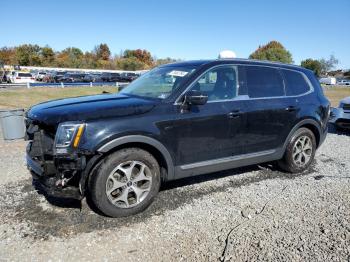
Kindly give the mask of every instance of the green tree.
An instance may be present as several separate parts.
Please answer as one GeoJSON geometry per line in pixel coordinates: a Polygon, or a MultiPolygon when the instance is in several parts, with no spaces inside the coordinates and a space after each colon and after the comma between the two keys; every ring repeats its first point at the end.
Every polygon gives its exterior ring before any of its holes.
{"type": "Polygon", "coordinates": [[[135,57],[131,57],[127,58],[120,58],[116,60],[115,65],[116,65],[116,69],[127,70],[133,71],[136,70],[141,70],[147,68],[147,65],[142,62],[135,57]]]}
{"type": "Polygon", "coordinates": [[[17,62],[19,65],[26,66],[40,66],[41,64],[40,54],[41,48],[37,45],[27,44],[23,44],[25,45],[21,45],[16,48],[16,56],[17,62]]]}
{"type": "Polygon", "coordinates": [[[73,47],[69,47],[61,51],[57,56],[57,61],[59,66],[67,67],[80,68],[82,67],[83,63],[83,58],[84,54],[83,53],[79,48],[73,47]]]}
{"type": "Polygon", "coordinates": [[[111,53],[109,48],[107,44],[101,44],[97,46],[96,46],[94,50],[94,54],[95,53],[98,60],[103,60],[107,61],[110,60],[111,53]]]}
{"type": "Polygon", "coordinates": [[[251,59],[266,60],[283,62],[284,63],[293,63],[292,57],[291,53],[287,50],[285,48],[282,44],[276,41],[272,41],[267,44],[262,46],[259,46],[258,49],[253,52],[249,57],[251,59]]]}
{"type": "Polygon", "coordinates": [[[144,69],[152,67],[154,63],[151,53],[149,51],[140,49],[135,49],[137,50],[125,50],[123,56],[123,58],[130,58],[128,59],[134,58],[144,64],[147,67],[144,69]]]}
{"type": "Polygon", "coordinates": [[[328,60],[327,60],[323,58],[318,61],[322,64],[322,68],[321,70],[323,75],[326,75],[330,70],[334,69],[339,62],[340,61],[333,56],[335,55],[331,55],[328,60]]]}
{"type": "Polygon", "coordinates": [[[55,54],[54,50],[50,47],[48,46],[44,46],[46,47],[41,48],[41,61],[42,65],[47,66],[53,66],[55,61],[55,54]]]}
{"type": "Polygon", "coordinates": [[[301,61],[301,66],[308,69],[312,70],[318,77],[321,76],[322,72],[322,65],[320,61],[309,58],[310,59],[308,59],[301,61]]]}
{"type": "Polygon", "coordinates": [[[170,58],[171,57],[168,57],[164,59],[154,59],[155,61],[155,65],[157,66],[165,64],[173,63],[177,61],[178,61],[178,60],[170,58]]]}
{"type": "Polygon", "coordinates": [[[17,63],[16,54],[15,48],[11,47],[3,47],[1,48],[0,49],[0,60],[6,65],[13,65],[17,63]]]}
{"type": "Polygon", "coordinates": [[[85,68],[90,68],[92,69],[97,68],[97,58],[95,53],[93,52],[85,52],[83,56],[82,63],[82,67],[85,68]]]}

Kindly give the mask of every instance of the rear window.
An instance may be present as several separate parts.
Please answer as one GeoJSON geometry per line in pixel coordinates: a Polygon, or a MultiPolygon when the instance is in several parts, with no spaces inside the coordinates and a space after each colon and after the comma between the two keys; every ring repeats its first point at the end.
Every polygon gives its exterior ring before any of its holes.
{"type": "Polygon", "coordinates": [[[245,66],[246,76],[246,82],[249,98],[255,98],[272,97],[285,96],[283,81],[282,77],[278,70],[278,69],[268,67],[256,66],[245,66]]]}
{"type": "Polygon", "coordinates": [[[18,73],[18,76],[21,77],[31,77],[33,76],[29,73],[18,73]]]}
{"type": "Polygon", "coordinates": [[[304,94],[310,90],[310,87],[305,78],[300,72],[289,70],[282,70],[285,79],[286,85],[286,92],[287,96],[291,96],[304,94]]]}

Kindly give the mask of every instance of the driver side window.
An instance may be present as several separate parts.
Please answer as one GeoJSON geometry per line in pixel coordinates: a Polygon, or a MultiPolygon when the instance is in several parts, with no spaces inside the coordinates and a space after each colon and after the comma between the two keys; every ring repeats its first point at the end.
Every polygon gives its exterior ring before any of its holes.
{"type": "Polygon", "coordinates": [[[208,101],[213,101],[228,100],[232,99],[236,97],[238,92],[238,74],[236,66],[222,66],[213,69],[204,74],[194,85],[190,90],[195,90],[203,92],[208,95],[208,101]]]}

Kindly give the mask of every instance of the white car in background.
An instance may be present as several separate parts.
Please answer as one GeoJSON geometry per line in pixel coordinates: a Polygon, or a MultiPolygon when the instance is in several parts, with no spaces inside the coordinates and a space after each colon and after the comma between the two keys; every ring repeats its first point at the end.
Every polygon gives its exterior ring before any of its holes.
{"type": "Polygon", "coordinates": [[[35,78],[30,73],[26,72],[13,72],[11,76],[10,77],[10,82],[13,83],[33,83],[35,82],[35,78]]]}
{"type": "Polygon", "coordinates": [[[334,77],[323,77],[325,78],[320,78],[319,81],[321,84],[330,85],[335,85],[336,83],[336,78],[334,77]]]}
{"type": "Polygon", "coordinates": [[[43,79],[46,75],[48,73],[44,72],[38,72],[35,76],[35,80],[39,81],[43,81],[43,79]]]}
{"type": "Polygon", "coordinates": [[[339,85],[345,85],[349,86],[350,84],[350,80],[341,80],[336,83],[339,85]]]}

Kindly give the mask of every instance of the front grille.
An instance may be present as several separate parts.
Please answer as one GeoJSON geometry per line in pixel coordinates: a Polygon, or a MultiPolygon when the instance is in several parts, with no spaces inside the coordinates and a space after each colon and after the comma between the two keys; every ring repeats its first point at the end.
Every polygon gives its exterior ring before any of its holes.
{"type": "Polygon", "coordinates": [[[39,131],[34,132],[33,137],[31,149],[34,155],[39,157],[43,160],[47,160],[48,158],[52,158],[53,152],[53,146],[54,140],[49,136],[43,130],[39,130],[39,131]]]}
{"type": "Polygon", "coordinates": [[[44,169],[45,173],[49,175],[55,173],[55,169],[54,165],[53,154],[54,138],[51,136],[37,125],[29,124],[31,125],[27,126],[26,135],[27,140],[30,140],[29,144],[27,148],[27,154],[44,169]]]}
{"type": "Polygon", "coordinates": [[[344,104],[343,106],[343,110],[346,111],[350,111],[350,104],[344,104]]]}

